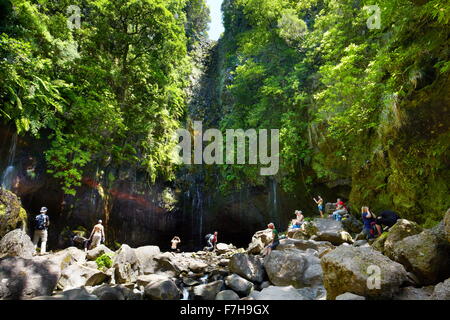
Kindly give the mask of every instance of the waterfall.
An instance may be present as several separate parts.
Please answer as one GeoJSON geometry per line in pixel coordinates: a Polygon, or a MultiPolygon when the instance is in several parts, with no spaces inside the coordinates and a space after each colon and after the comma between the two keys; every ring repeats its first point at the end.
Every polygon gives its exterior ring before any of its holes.
{"type": "Polygon", "coordinates": [[[180,300],[188,300],[189,298],[189,289],[187,287],[183,287],[182,290],[182,299],[180,300]]]}
{"type": "Polygon", "coordinates": [[[14,161],[16,153],[17,143],[18,138],[16,133],[13,134],[11,145],[9,149],[7,165],[6,168],[2,174],[1,179],[1,187],[5,189],[11,190],[13,183],[14,178],[16,174],[15,173],[14,161]]]}

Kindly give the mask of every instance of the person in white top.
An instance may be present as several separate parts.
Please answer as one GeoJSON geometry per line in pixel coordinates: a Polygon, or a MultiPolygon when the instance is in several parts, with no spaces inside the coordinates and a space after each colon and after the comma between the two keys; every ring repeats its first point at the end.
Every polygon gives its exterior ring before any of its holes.
{"type": "Polygon", "coordinates": [[[93,249],[99,245],[100,243],[105,241],[105,239],[104,228],[102,224],[102,220],[99,220],[97,224],[94,226],[90,236],[91,242],[90,248],[88,249],[93,249]]]}

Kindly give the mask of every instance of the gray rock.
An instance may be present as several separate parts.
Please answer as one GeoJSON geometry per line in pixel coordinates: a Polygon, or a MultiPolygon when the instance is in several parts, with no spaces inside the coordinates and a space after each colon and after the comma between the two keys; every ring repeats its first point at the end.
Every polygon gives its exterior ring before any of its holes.
{"type": "Polygon", "coordinates": [[[205,270],[208,266],[209,265],[205,263],[200,261],[194,260],[189,262],[189,269],[196,273],[201,273],[205,271],[205,270]]]}
{"type": "Polygon", "coordinates": [[[29,236],[24,232],[20,229],[15,229],[4,236],[0,241],[0,258],[8,256],[13,257],[19,257],[27,259],[31,259],[35,251],[34,246],[29,236]]]}
{"type": "Polygon", "coordinates": [[[87,259],[93,261],[104,254],[111,254],[111,256],[114,252],[104,245],[102,244],[87,252],[86,257],[87,259]]]}
{"type": "Polygon", "coordinates": [[[93,295],[97,296],[99,300],[143,300],[143,293],[138,290],[131,289],[126,287],[122,285],[116,285],[112,286],[104,284],[94,289],[92,293],[93,295]]]}
{"type": "Polygon", "coordinates": [[[137,282],[136,282],[138,286],[144,286],[144,287],[151,283],[163,280],[167,280],[171,278],[170,277],[166,275],[158,274],[150,274],[148,275],[141,275],[137,277],[137,282]]]}
{"type": "Polygon", "coordinates": [[[168,278],[167,280],[161,280],[153,282],[145,287],[145,297],[152,300],[179,300],[181,296],[181,293],[174,282],[168,278]]]}
{"type": "Polygon", "coordinates": [[[67,290],[77,288],[84,286],[93,286],[101,284],[109,280],[111,276],[97,269],[90,268],[78,263],[74,263],[66,268],[62,271],[61,276],[58,281],[58,288],[60,289],[67,290]]]}
{"type": "Polygon", "coordinates": [[[405,287],[400,289],[399,293],[394,296],[394,300],[429,300],[433,292],[433,288],[434,287],[431,286],[427,287],[420,288],[410,287],[405,287]]]}
{"type": "Polygon", "coordinates": [[[309,299],[300,294],[293,286],[272,286],[263,289],[260,293],[255,296],[254,300],[309,300],[309,299]]]}
{"type": "Polygon", "coordinates": [[[154,259],[154,257],[160,254],[160,248],[157,246],[144,246],[134,249],[134,250],[141,267],[141,273],[146,274],[151,274],[155,272],[156,267],[157,263],[154,259]]]}
{"type": "Polygon", "coordinates": [[[254,287],[253,283],[243,278],[236,274],[233,274],[225,278],[225,284],[230,288],[242,296],[246,296],[252,291],[254,287]]]}
{"type": "Polygon", "coordinates": [[[223,281],[222,280],[218,280],[210,283],[196,286],[193,289],[194,299],[197,300],[215,300],[216,295],[220,292],[223,285],[223,281]]]}
{"type": "Polygon", "coordinates": [[[362,296],[358,295],[349,292],[345,292],[347,293],[342,294],[338,296],[337,296],[335,300],[366,300],[366,298],[362,296]]]}
{"type": "Polygon", "coordinates": [[[450,278],[440,283],[435,286],[432,294],[430,298],[433,300],[450,300],[450,278]]]}
{"type": "Polygon", "coordinates": [[[0,300],[2,299],[7,300],[28,299],[39,296],[47,296],[51,295],[57,284],[58,279],[60,276],[60,270],[57,265],[49,261],[37,262],[29,259],[25,259],[17,257],[7,257],[9,258],[0,259],[0,300]]]}
{"type": "Polygon", "coordinates": [[[238,300],[240,299],[238,294],[235,292],[231,290],[223,290],[225,291],[220,291],[216,296],[215,300],[238,300]]]}
{"type": "Polygon", "coordinates": [[[114,274],[116,283],[124,283],[135,282],[139,274],[140,268],[140,264],[134,250],[124,243],[118,251],[117,251],[113,261],[114,274]]]}
{"type": "Polygon", "coordinates": [[[296,288],[301,288],[307,286],[322,284],[322,272],[320,264],[320,260],[318,257],[297,249],[287,249],[282,251],[272,251],[270,255],[268,255],[264,261],[264,266],[269,278],[270,282],[277,286],[287,286],[291,285],[296,288]]]}
{"type": "Polygon", "coordinates": [[[429,285],[445,279],[450,276],[450,246],[441,236],[432,230],[425,230],[419,234],[407,237],[396,243],[392,250],[391,257],[394,260],[404,265],[406,269],[416,275],[422,285],[429,285]]]}
{"type": "Polygon", "coordinates": [[[259,258],[248,254],[237,253],[232,256],[229,263],[228,267],[231,273],[235,273],[252,282],[261,283],[264,279],[264,268],[262,263],[259,258]]]}
{"type": "Polygon", "coordinates": [[[321,262],[323,273],[323,279],[327,294],[327,299],[334,299],[341,294],[348,292],[367,297],[376,298],[392,298],[399,291],[402,284],[407,281],[407,273],[402,265],[391,260],[372,248],[368,248],[347,246],[341,246],[321,257],[321,262]]]}

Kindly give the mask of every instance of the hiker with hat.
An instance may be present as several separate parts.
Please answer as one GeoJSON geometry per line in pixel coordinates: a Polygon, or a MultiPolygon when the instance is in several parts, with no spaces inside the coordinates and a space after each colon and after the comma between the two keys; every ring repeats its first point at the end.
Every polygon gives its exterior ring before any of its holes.
{"type": "Polygon", "coordinates": [[[45,254],[46,252],[46,247],[48,235],[48,231],[47,231],[49,224],[50,224],[48,215],[45,213],[49,210],[45,207],[41,207],[40,214],[36,216],[35,221],[35,227],[33,239],[33,242],[36,252],[39,241],[41,241],[41,245],[40,254],[45,254]]]}
{"type": "Polygon", "coordinates": [[[88,249],[93,249],[97,247],[101,243],[105,241],[105,239],[104,228],[102,224],[102,220],[98,220],[98,223],[94,226],[89,239],[91,243],[90,248],[88,249]]]}

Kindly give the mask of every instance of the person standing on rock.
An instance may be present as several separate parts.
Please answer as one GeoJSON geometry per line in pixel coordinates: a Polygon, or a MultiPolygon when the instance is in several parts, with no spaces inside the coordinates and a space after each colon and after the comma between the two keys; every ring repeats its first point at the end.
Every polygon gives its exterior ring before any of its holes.
{"type": "Polygon", "coordinates": [[[94,227],[89,238],[91,241],[90,249],[93,249],[97,247],[100,243],[105,241],[105,239],[104,228],[102,224],[102,220],[99,220],[97,224],[94,227]]]}
{"type": "Polygon", "coordinates": [[[323,218],[324,207],[323,204],[323,200],[320,195],[319,197],[318,195],[318,197],[317,201],[315,198],[312,199],[316,202],[321,218],[323,218]]]}
{"type": "Polygon", "coordinates": [[[36,216],[35,221],[35,227],[33,239],[33,242],[36,252],[39,241],[41,241],[41,245],[40,254],[45,254],[46,252],[46,247],[48,235],[48,231],[47,231],[49,224],[50,224],[48,215],[45,213],[49,210],[45,207],[41,207],[40,214],[36,216]]]}
{"type": "Polygon", "coordinates": [[[171,251],[174,252],[180,252],[180,249],[177,248],[177,246],[181,241],[179,237],[177,236],[175,236],[171,241],[171,251]]]}
{"type": "Polygon", "coordinates": [[[272,230],[273,238],[273,239],[270,245],[269,245],[264,249],[262,253],[263,257],[264,257],[270,254],[272,250],[276,248],[280,243],[279,238],[279,234],[275,227],[274,223],[269,223],[267,227],[267,228],[272,230]]]}
{"type": "Polygon", "coordinates": [[[375,237],[374,234],[374,228],[376,216],[372,213],[370,211],[368,207],[364,205],[361,209],[362,214],[363,226],[363,232],[366,237],[366,239],[370,239],[375,237]]]}

